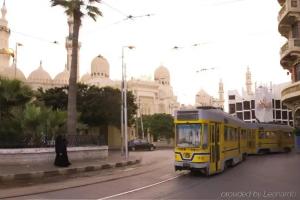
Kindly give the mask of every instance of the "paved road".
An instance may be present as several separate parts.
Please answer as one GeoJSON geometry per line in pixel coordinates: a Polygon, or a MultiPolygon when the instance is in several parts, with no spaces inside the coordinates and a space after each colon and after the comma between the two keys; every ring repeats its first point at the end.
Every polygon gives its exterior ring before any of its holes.
{"type": "Polygon", "coordinates": [[[160,150],[152,152],[134,152],[134,154],[142,155],[144,159],[142,167],[128,169],[123,173],[129,172],[134,170],[139,173],[136,175],[101,183],[46,193],[22,197],[18,199],[118,199],[223,199],[233,199],[234,196],[238,199],[300,199],[300,175],[299,171],[300,161],[300,154],[291,153],[289,154],[276,154],[261,156],[251,156],[244,162],[232,168],[221,174],[210,177],[206,177],[201,175],[193,175],[189,173],[175,173],[173,169],[173,154],[171,150],[160,150]],[[155,163],[150,165],[155,159],[155,163]]]}

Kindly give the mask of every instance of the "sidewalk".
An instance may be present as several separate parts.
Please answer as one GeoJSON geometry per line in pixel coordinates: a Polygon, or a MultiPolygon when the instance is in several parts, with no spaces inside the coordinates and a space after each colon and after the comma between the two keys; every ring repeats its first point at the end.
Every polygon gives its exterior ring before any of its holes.
{"type": "Polygon", "coordinates": [[[45,177],[49,177],[61,175],[67,175],[74,174],[82,172],[86,172],[123,167],[140,163],[141,162],[141,158],[131,156],[127,161],[121,155],[120,151],[110,151],[107,159],[92,160],[74,161],[73,163],[71,159],[72,166],[66,167],[57,167],[50,163],[46,163],[40,164],[40,163],[29,165],[9,165],[0,167],[0,185],[2,181],[3,182],[19,180],[28,180],[37,179],[45,177]]]}

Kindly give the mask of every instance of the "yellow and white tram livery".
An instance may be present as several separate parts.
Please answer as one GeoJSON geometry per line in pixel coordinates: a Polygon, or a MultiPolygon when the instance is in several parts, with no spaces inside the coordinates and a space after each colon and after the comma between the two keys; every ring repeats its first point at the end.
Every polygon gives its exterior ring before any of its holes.
{"type": "Polygon", "coordinates": [[[221,172],[227,167],[234,165],[245,159],[248,154],[254,154],[266,151],[270,152],[274,151],[291,150],[293,142],[291,135],[292,128],[288,126],[284,125],[247,123],[226,113],[219,109],[209,108],[201,108],[197,109],[180,110],[175,113],[175,170],[182,170],[186,169],[194,171],[197,170],[209,175],[221,172]],[[264,135],[265,132],[268,136],[264,135]]]}

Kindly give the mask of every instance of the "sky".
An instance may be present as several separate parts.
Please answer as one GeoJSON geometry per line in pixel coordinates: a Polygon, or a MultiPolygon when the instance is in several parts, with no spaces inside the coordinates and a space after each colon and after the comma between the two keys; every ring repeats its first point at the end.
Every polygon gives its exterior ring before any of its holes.
{"type": "MultiPolygon", "coordinates": [[[[249,66],[253,83],[264,84],[289,82],[290,78],[280,65],[280,48],[286,41],[278,32],[278,25],[277,18],[280,7],[277,1],[270,0],[117,0],[103,0],[99,7],[103,14],[96,22],[86,17],[83,20],[80,32],[80,76],[90,71],[92,59],[100,54],[106,58],[110,65],[110,76],[112,80],[121,80],[121,57],[122,47],[128,45],[136,46],[134,50],[126,50],[124,58],[127,68],[127,77],[146,79],[153,79],[155,69],[162,65],[169,69],[174,93],[181,104],[195,104],[195,94],[202,88],[213,96],[218,97],[218,85],[220,78],[224,82],[225,99],[229,90],[245,88],[245,72],[249,66]],[[138,16],[132,19],[126,20],[127,15],[138,16]],[[204,68],[212,70],[200,71],[204,68]],[[174,50],[174,46],[181,47],[174,50]]],[[[6,0],[7,18],[11,32],[9,48],[15,48],[16,42],[22,43],[23,47],[18,47],[18,66],[24,73],[26,77],[39,66],[41,60],[44,68],[53,77],[63,70],[67,59],[65,45],[65,38],[68,34],[67,18],[62,7],[51,7],[49,0],[6,0]],[[53,41],[59,42],[55,45],[53,41]]]]}

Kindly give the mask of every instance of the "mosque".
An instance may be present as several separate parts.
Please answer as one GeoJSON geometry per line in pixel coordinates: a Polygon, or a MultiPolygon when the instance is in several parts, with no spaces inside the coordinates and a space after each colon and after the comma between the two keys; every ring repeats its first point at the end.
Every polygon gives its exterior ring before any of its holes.
{"type": "MultiPolygon", "coordinates": [[[[10,31],[6,17],[7,10],[4,2],[1,10],[2,16],[0,20],[0,49],[4,50],[0,54],[0,76],[10,79],[17,79],[25,83],[35,90],[39,88],[47,89],[55,87],[60,87],[68,85],[70,73],[72,53],[72,40],[71,42],[73,27],[73,18],[68,18],[69,34],[66,38],[65,46],[67,53],[67,63],[63,71],[59,73],[52,79],[48,72],[43,67],[41,62],[40,65],[37,69],[31,72],[27,78],[20,69],[16,67],[16,57],[11,66],[9,66],[11,55],[8,53],[3,53],[5,49],[9,49],[9,43],[10,31]]],[[[167,68],[161,65],[154,71],[154,80],[142,80],[133,78],[127,81],[127,86],[129,91],[132,91],[136,98],[136,100],[139,106],[139,110],[140,114],[149,115],[149,114],[160,113],[173,114],[175,110],[179,108],[179,103],[177,102],[177,98],[173,93],[173,89],[170,83],[170,74],[167,68]]],[[[121,88],[121,80],[114,80],[110,79],[110,66],[108,60],[102,55],[98,55],[91,61],[91,73],[86,73],[80,79],[79,74],[77,80],[82,83],[89,85],[93,85],[101,87],[109,86],[115,88],[121,88]]],[[[78,53],[79,53],[81,44],[79,42],[78,53]]],[[[77,69],[78,73],[80,68],[78,63],[77,69]]]]}
{"type": "MultiPolygon", "coordinates": [[[[16,65],[16,56],[13,51],[10,51],[9,44],[10,31],[6,17],[7,10],[4,2],[1,10],[0,29],[0,76],[9,79],[17,79],[23,82],[35,90],[39,88],[47,89],[57,87],[62,87],[68,85],[70,73],[72,53],[72,42],[71,42],[73,27],[73,18],[68,18],[69,34],[66,38],[65,45],[67,53],[67,61],[63,71],[59,73],[52,79],[48,72],[43,67],[41,62],[40,65],[37,69],[31,72],[27,78],[25,76],[21,70],[16,65]],[[12,56],[14,58],[12,63],[10,66],[10,60],[12,56]]],[[[132,91],[136,98],[136,102],[138,106],[138,115],[149,115],[159,113],[173,114],[176,109],[179,109],[180,104],[177,102],[177,98],[173,93],[173,89],[170,83],[170,74],[167,68],[161,65],[154,71],[154,80],[143,80],[131,78],[131,79],[127,81],[127,87],[129,91],[132,91]]],[[[79,74],[79,63],[77,67],[78,76],[77,78],[78,82],[92,86],[105,87],[121,88],[121,80],[110,80],[110,66],[108,60],[102,55],[98,55],[91,61],[91,73],[86,73],[80,79],[79,74]]],[[[104,137],[105,137],[110,148],[115,148],[120,146],[120,131],[114,127],[110,127],[104,137]]],[[[135,130],[129,127],[129,139],[136,136],[135,130]]],[[[79,54],[81,44],[79,42],[78,49],[78,56],[79,54]]],[[[97,130],[98,134],[104,134],[97,130]]]]}

